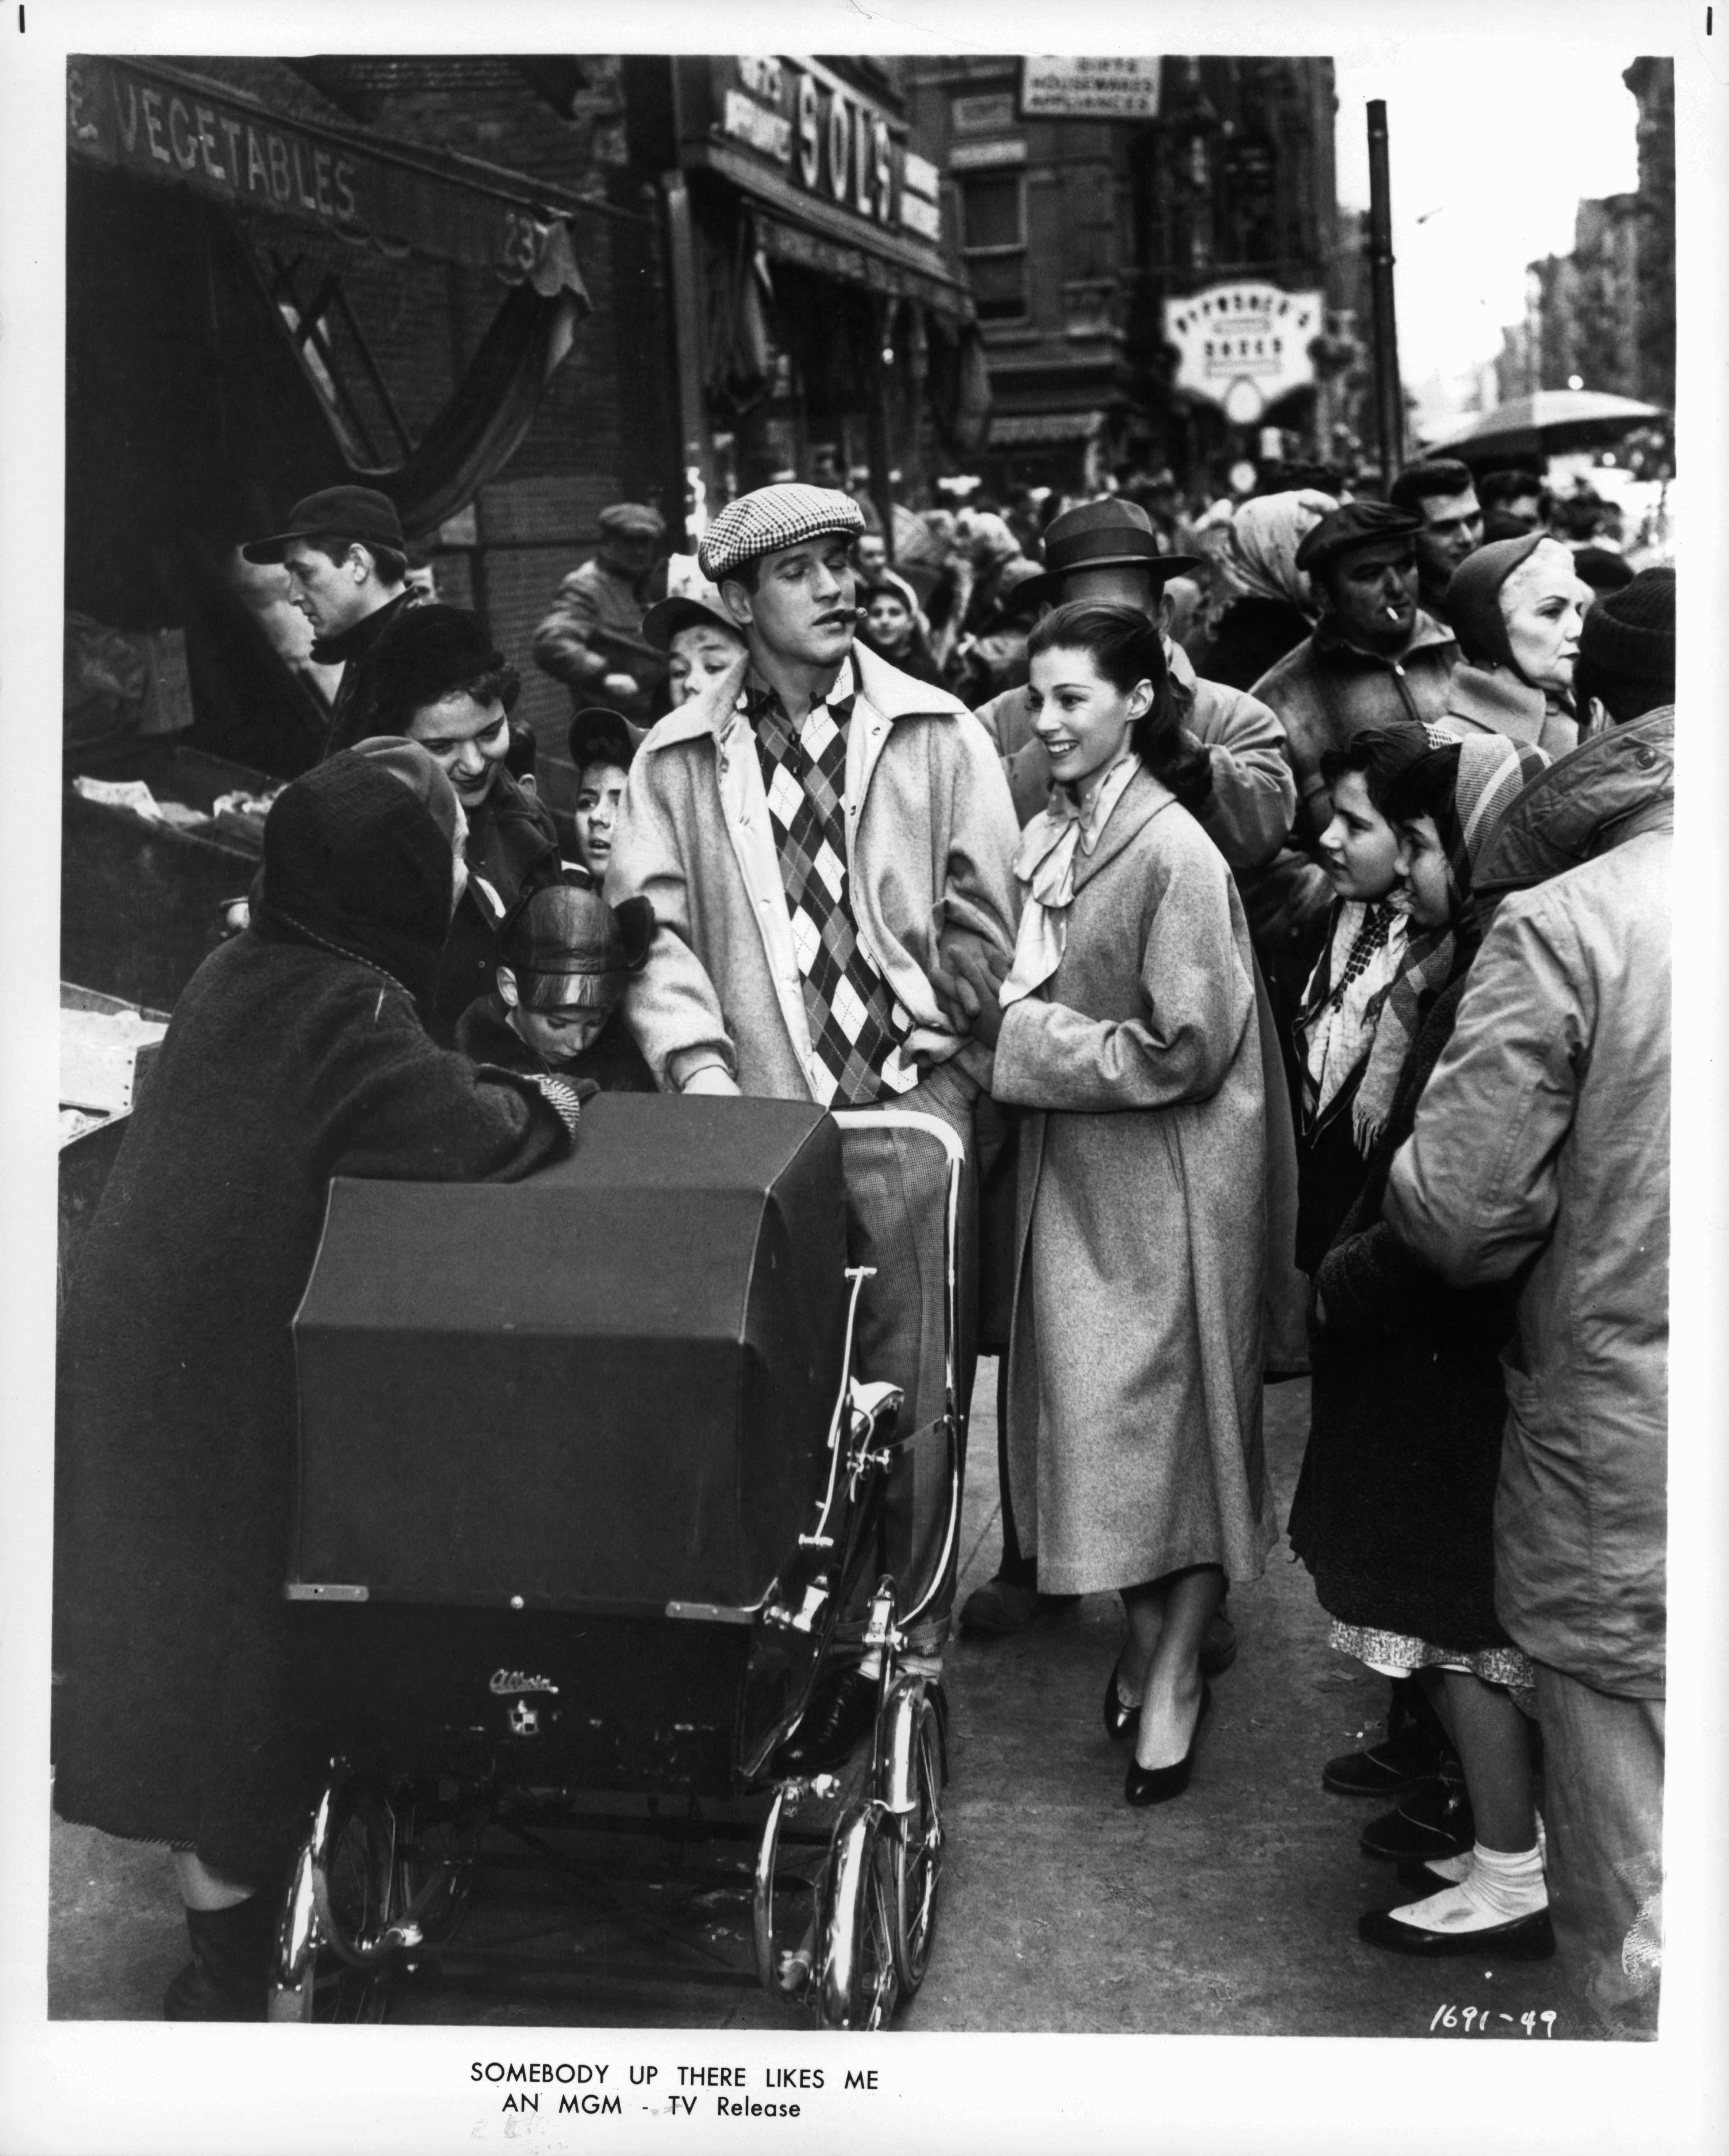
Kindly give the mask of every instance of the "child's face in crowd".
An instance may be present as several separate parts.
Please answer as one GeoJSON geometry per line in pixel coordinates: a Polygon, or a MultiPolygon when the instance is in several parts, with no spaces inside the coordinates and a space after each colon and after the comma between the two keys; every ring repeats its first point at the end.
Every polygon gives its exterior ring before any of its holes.
{"type": "Polygon", "coordinates": [[[598,1039],[606,1023],[606,1014],[588,1010],[533,1011],[520,1007],[515,1015],[516,1023],[525,1040],[548,1063],[558,1066],[573,1062],[598,1039]]]}
{"type": "Polygon", "coordinates": [[[1445,927],[1452,917],[1453,887],[1447,857],[1433,818],[1425,814],[1397,827],[1399,844],[1398,875],[1392,901],[1417,927],[1430,931],[1445,927]]]}
{"type": "Polygon", "coordinates": [[[522,1004],[516,977],[510,968],[500,967],[496,977],[500,996],[510,1010],[509,1022],[520,1037],[547,1063],[556,1067],[571,1065],[598,1038],[611,1013],[583,1007],[546,1010],[533,1010],[522,1004]]]}
{"type": "Polygon", "coordinates": [[[869,627],[877,642],[890,650],[897,650],[910,639],[913,625],[911,614],[900,598],[880,593],[871,600],[869,610],[869,627]]]}
{"type": "Polygon", "coordinates": [[[671,639],[669,649],[669,669],[671,695],[675,706],[690,700],[735,663],[744,648],[742,639],[731,635],[718,625],[711,626],[698,624],[681,630],[671,639]]]}
{"type": "Polygon", "coordinates": [[[1398,833],[1374,806],[1368,795],[1365,773],[1349,771],[1331,788],[1333,815],[1319,841],[1323,868],[1339,897],[1369,902],[1386,897],[1393,886],[1398,865],[1400,847],[1398,833]]]}
{"type": "Polygon", "coordinates": [[[613,835],[627,776],[623,769],[609,762],[587,766],[581,774],[573,817],[576,850],[580,862],[598,884],[603,880],[610,860],[613,835]]]}

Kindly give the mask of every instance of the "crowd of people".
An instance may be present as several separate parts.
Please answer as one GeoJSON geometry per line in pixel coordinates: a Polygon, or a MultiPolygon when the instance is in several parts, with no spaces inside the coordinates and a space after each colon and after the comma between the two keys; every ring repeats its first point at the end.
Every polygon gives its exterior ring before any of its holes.
{"type": "MultiPolygon", "coordinates": [[[[1226,1595],[1260,1576],[1280,1532],[1260,1431],[1265,1383],[1311,1374],[1312,1424],[1289,1528],[1338,1649],[1391,1681],[1386,1739],[1320,1767],[1330,1788],[1390,1801],[1363,1846],[1397,1863],[1403,1898],[1360,1922],[1378,1948],[1490,1961],[1568,1951],[1605,2034],[1655,2030],[1663,1743],[1670,843],[1673,796],[1675,572],[1578,544],[1531,479],[1432,461],[1362,500],[1322,471],[1194,513],[1167,486],[878,518],[845,489],[779,482],[730,502],[681,556],[652,507],[617,504],[534,638],[534,660],[572,690],[570,803],[554,812],[536,783],[536,742],[513,721],[520,676],[476,618],[409,590],[395,511],[362,489],[311,498],[249,555],[285,567],[323,663],[345,662],[325,760],[278,798],[247,921],[184,994],[73,1283],[63,1368],[58,1799],[64,1815],[175,1845],[193,1949],[170,2015],[240,2019],[261,2011],[266,1905],[285,1861],[307,1755],[279,1603],[293,1445],[292,1318],[330,1174],[514,1178],[567,1147],[597,1087],[900,1105],[940,1118],[967,1149],[964,1361],[998,1354],[1002,1562],[957,1615],[979,1632],[1018,1631],[1053,1597],[1120,1594],[1126,1630],[1103,1696],[1133,1806],[1182,1797],[1235,1639],[1226,1595]],[[193,1661],[182,1642],[221,1631],[225,1654],[193,1661]]],[[[852,1241],[878,1268],[860,1327],[860,1360],[914,1392],[933,1348],[909,1250],[927,1199],[908,1174],[853,1194],[852,1241]]],[[[832,1764],[870,1724],[877,1673],[867,1650],[840,1670],[790,1742],[789,1772],[832,1764]]],[[[924,1547],[934,1496],[910,1459],[890,1504],[888,1562],[924,1547]]],[[[935,1682],[955,1615],[952,1570],[911,1647],[935,1682]]]]}

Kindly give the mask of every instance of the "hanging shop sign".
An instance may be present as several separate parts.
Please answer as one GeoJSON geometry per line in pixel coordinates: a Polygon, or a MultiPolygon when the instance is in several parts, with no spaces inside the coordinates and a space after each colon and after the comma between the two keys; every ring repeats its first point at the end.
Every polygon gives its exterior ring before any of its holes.
{"type": "Polygon", "coordinates": [[[74,156],[151,180],[184,186],[220,202],[291,219],[397,253],[408,248],[444,260],[494,270],[508,283],[531,282],[539,290],[581,289],[567,228],[520,177],[470,160],[378,144],[317,123],[286,119],[245,96],[162,64],[73,55],[67,65],[67,147],[74,156]]]}
{"type": "Polygon", "coordinates": [[[916,247],[923,259],[941,241],[940,177],[935,166],[906,147],[905,121],[815,60],[776,56],[713,57],[680,62],[683,162],[716,169],[782,209],[801,208],[809,220],[837,236],[848,228],[860,244],[916,247]]]}
{"type": "Polygon", "coordinates": [[[1288,292],[1265,282],[1233,282],[1164,303],[1165,336],[1179,356],[1175,385],[1219,406],[1234,424],[1254,425],[1270,405],[1316,378],[1310,346],[1323,329],[1321,295],[1318,291],[1288,292]]]}
{"type": "Polygon", "coordinates": [[[1026,57],[1023,63],[1021,108],[1023,117],[1065,118],[1136,121],[1157,118],[1159,108],[1161,58],[1120,56],[1084,58],[1064,55],[1026,57]]]}

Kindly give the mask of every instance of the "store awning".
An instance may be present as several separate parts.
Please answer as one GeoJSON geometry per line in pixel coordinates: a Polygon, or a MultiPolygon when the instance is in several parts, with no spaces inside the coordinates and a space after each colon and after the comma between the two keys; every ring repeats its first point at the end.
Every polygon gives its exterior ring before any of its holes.
{"type": "Polygon", "coordinates": [[[753,208],[753,218],[762,252],[771,261],[788,262],[889,296],[911,298],[958,321],[970,321],[974,312],[971,296],[964,288],[861,247],[830,239],[753,208]]]}
{"type": "Polygon", "coordinates": [[[438,153],[274,112],[240,92],[156,60],[75,56],[68,64],[68,150],[73,157],[161,183],[183,187],[228,206],[264,212],[396,256],[410,251],[472,268],[493,270],[505,284],[530,285],[544,298],[568,291],[586,308],[587,299],[565,219],[577,205],[557,199],[526,177],[455,153],[438,153]]]}

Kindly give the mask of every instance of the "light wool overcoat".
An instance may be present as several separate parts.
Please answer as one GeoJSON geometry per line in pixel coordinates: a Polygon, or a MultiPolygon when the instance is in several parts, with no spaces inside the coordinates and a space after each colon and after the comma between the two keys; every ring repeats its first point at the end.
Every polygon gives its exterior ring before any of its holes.
{"type": "MultiPolygon", "coordinates": [[[[604,894],[611,904],[639,895],[653,905],[656,927],[647,963],[627,990],[623,1013],[662,1088],[678,1091],[705,1066],[726,1069],[748,1096],[825,1099],[823,1069],[813,1052],[785,890],[752,729],[738,705],[747,664],[742,658],[702,694],[660,721],[639,749],[623,798],[604,894]]],[[[989,1056],[957,1034],[940,1007],[928,976],[939,947],[958,939],[1006,958],[1013,946],[1015,902],[1012,865],[1018,834],[1007,786],[988,740],[956,698],[907,676],[856,645],[857,696],[848,731],[845,784],[848,897],[860,937],[906,1019],[906,1052],[927,1064],[957,1060],[978,1085],[988,1082],[989,1056]]]]}
{"type": "Polygon", "coordinates": [[[1223,857],[1201,827],[1160,783],[1142,770],[1117,803],[1090,857],[1079,853],[1064,957],[1042,992],[1008,1007],[995,1055],[994,1095],[1024,1107],[1008,1417],[1011,1482],[1017,1522],[1045,1593],[1087,1593],[1135,1585],[1195,1563],[1221,1563],[1233,1579],[1258,1577],[1277,1533],[1261,1439],[1262,1286],[1266,1235],[1265,1102],[1251,952],[1242,906],[1223,857]]]}

